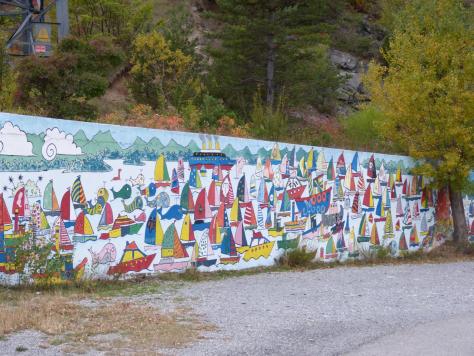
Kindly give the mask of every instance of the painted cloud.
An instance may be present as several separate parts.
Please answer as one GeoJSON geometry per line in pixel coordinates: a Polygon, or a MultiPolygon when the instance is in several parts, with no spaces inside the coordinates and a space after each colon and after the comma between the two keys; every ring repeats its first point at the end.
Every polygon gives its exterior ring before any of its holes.
{"type": "Polygon", "coordinates": [[[24,131],[20,130],[19,126],[14,125],[10,122],[8,120],[0,130],[0,154],[3,155],[26,156],[33,156],[32,149],[33,147],[32,143],[28,141],[26,133],[24,131]]]}
{"type": "Polygon", "coordinates": [[[81,155],[83,150],[74,143],[73,135],[67,134],[63,131],[61,131],[55,127],[54,128],[46,130],[46,135],[44,139],[44,143],[42,149],[42,154],[45,159],[50,161],[54,159],[57,154],[66,155],[81,155]]]}

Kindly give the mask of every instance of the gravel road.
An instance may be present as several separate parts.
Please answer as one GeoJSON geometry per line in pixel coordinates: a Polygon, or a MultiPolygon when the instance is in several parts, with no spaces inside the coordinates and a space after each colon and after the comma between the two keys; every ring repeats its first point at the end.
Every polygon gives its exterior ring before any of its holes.
{"type": "Polygon", "coordinates": [[[362,355],[474,355],[474,261],[464,263],[385,266],[357,268],[342,268],[302,272],[270,273],[187,285],[178,292],[208,321],[218,326],[218,331],[208,334],[207,338],[186,349],[172,352],[179,355],[343,355],[347,354],[362,355]]]}
{"type": "MultiPolygon", "coordinates": [[[[301,272],[267,273],[231,278],[215,281],[192,283],[179,283],[178,288],[167,288],[162,294],[130,297],[132,302],[152,304],[163,310],[169,309],[168,303],[191,308],[204,320],[216,326],[217,330],[205,333],[204,338],[184,349],[157,350],[160,354],[181,355],[382,355],[474,355],[474,261],[447,264],[399,265],[352,268],[339,268],[301,272]]],[[[62,347],[45,345],[45,336],[33,331],[24,331],[15,334],[0,342],[1,354],[20,354],[14,350],[19,345],[24,345],[29,349],[21,354],[35,355],[40,354],[56,355],[65,351],[62,347]]],[[[92,355],[105,353],[92,351],[88,353],[92,355]]],[[[113,349],[104,354],[115,354],[113,349]]]]}

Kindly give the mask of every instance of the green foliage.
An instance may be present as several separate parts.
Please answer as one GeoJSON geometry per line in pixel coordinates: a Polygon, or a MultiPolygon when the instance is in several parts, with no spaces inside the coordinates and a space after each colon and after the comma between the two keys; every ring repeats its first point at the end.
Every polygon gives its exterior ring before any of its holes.
{"type": "Polygon", "coordinates": [[[306,251],[305,247],[301,248],[298,248],[286,251],[284,255],[279,259],[278,263],[280,266],[295,267],[307,267],[311,265],[316,255],[316,251],[308,252],[306,251]]]}
{"type": "Polygon", "coordinates": [[[0,99],[0,111],[7,111],[12,109],[14,100],[14,95],[16,88],[16,80],[15,75],[9,62],[8,61],[8,57],[4,48],[5,39],[0,35],[0,99]]]}
{"type": "Polygon", "coordinates": [[[273,98],[277,98],[284,90],[288,92],[289,105],[302,103],[315,105],[322,110],[328,108],[323,105],[328,97],[334,95],[333,90],[322,91],[320,86],[334,87],[335,72],[331,72],[327,57],[323,52],[323,47],[318,47],[317,43],[329,43],[328,33],[334,28],[329,24],[336,17],[343,1],[312,0],[288,1],[270,1],[217,0],[218,12],[210,14],[223,24],[221,28],[210,34],[210,38],[220,40],[221,46],[207,49],[214,61],[210,68],[209,87],[212,95],[224,98],[226,104],[244,114],[251,110],[252,99],[258,87],[262,87],[265,101],[269,106],[274,104],[273,98]],[[305,93],[301,98],[298,94],[290,95],[292,90],[300,94],[305,93]]]}
{"type": "Polygon", "coordinates": [[[277,140],[287,134],[288,123],[288,119],[284,109],[283,99],[280,96],[276,110],[262,103],[258,94],[258,93],[254,95],[252,112],[251,113],[251,133],[253,137],[261,138],[271,140],[277,140]]]}
{"type": "Polygon", "coordinates": [[[35,237],[32,233],[24,235],[21,240],[15,251],[15,269],[20,275],[20,282],[28,284],[31,277],[40,275],[45,281],[49,282],[60,277],[60,274],[64,265],[64,261],[59,254],[52,252],[54,245],[53,243],[41,237],[35,237]]]}
{"type": "Polygon", "coordinates": [[[108,77],[113,70],[123,62],[122,54],[109,38],[98,38],[87,42],[79,39],[71,38],[63,41],[53,56],[45,59],[32,56],[22,60],[17,67],[18,85],[17,103],[30,111],[48,116],[92,120],[96,115],[95,107],[86,102],[92,98],[103,95],[108,85],[108,77]]]}
{"type": "Polygon", "coordinates": [[[192,74],[192,57],[183,53],[180,49],[173,50],[163,34],[155,31],[148,34],[138,35],[133,44],[133,51],[131,61],[132,67],[131,72],[130,89],[136,101],[140,103],[149,105],[155,109],[167,109],[170,105],[178,110],[187,105],[188,101],[196,96],[201,90],[201,86],[199,80],[192,74]]]}
{"type": "Polygon", "coordinates": [[[71,12],[70,17],[71,29],[71,33],[75,36],[83,38],[93,38],[97,36],[111,36],[117,39],[125,47],[129,47],[134,37],[139,33],[145,32],[151,29],[152,23],[153,5],[151,1],[135,0],[71,0],[69,7],[71,12]]]}
{"type": "Polygon", "coordinates": [[[472,90],[474,79],[474,52],[472,51],[474,34],[474,11],[472,7],[464,7],[460,0],[417,0],[409,3],[397,19],[397,27],[390,41],[390,48],[383,53],[387,66],[371,63],[366,81],[372,96],[373,105],[383,114],[384,120],[380,128],[385,139],[404,149],[406,153],[420,161],[421,165],[419,172],[433,177],[438,186],[448,185],[455,191],[460,191],[466,186],[470,171],[474,169],[474,94],[472,90]]]}
{"type": "Polygon", "coordinates": [[[387,146],[387,142],[381,137],[378,126],[380,125],[384,118],[382,113],[372,106],[368,106],[350,115],[349,117],[342,119],[346,135],[349,139],[352,146],[358,149],[368,151],[384,151],[391,150],[387,146]]]}

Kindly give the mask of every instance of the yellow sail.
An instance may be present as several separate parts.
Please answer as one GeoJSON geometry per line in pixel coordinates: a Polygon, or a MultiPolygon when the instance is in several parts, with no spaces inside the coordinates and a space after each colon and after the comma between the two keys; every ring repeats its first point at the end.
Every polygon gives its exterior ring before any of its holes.
{"type": "Polygon", "coordinates": [[[380,244],[379,243],[378,238],[378,234],[376,225],[375,222],[372,226],[371,235],[370,240],[371,244],[376,245],[380,244]]]}
{"type": "Polygon", "coordinates": [[[181,230],[181,240],[184,241],[189,241],[189,237],[190,229],[191,225],[190,216],[191,215],[187,214],[186,215],[183,222],[181,230]]]}
{"type": "Polygon", "coordinates": [[[230,214],[230,220],[236,222],[234,221],[238,221],[239,206],[239,202],[238,199],[235,199],[232,206],[230,214]]]}
{"type": "Polygon", "coordinates": [[[84,235],[92,235],[94,233],[90,222],[86,215],[85,217],[84,215],[84,235]]]}
{"type": "Polygon", "coordinates": [[[161,246],[163,242],[164,234],[161,224],[160,219],[158,214],[156,214],[156,223],[155,228],[156,226],[155,233],[155,243],[157,246],[161,246]]]}
{"type": "Polygon", "coordinates": [[[305,175],[306,175],[306,168],[304,156],[300,159],[299,164],[299,166],[302,174],[305,175]]]}
{"type": "Polygon", "coordinates": [[[370,193],[369,196],[369,207],[374,207],[374,204],[372,191],[371,189],[369,192],[370,193]]]}
{"type": "Polygon", "coordinates": [[[308,153],[307,167],[308,169],[312,169],[313,167],[314,162],[313,161],[314,156],[313,152],[313,148],[312,147],[308,153]]]}
{"type": "Polygon", "coordinates": [[[170,180],[168,172],[166,165],[165,158],[163,154],[161,154],[157,160],[155,166],[154,177],[155,181],[159,182],[164,181],[168,181],[170,180]]]}
{"type": "Polygon", "coordinates": [[[326,170],[327,169],[327,165],[326,160],[324,155],[324,151],[321,151],[318,156],[316,166],[317,164],[317,170],[322,171],[326,170]]]}
{"type": "Polygon", "coordinates": [[[216,221],[215,228],[216,244],[221,244],[222,240],[222,238],[220,228],[218,223],[216,221]]]}

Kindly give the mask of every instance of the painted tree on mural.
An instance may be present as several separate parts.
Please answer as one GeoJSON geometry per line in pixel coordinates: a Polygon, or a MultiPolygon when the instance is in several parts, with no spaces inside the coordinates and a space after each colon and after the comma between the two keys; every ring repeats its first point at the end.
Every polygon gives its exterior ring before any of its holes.
{"type": "Polygon", "coordinates": [[[416,0],[408,3],[396,21],[396,27],[387,50],[382,53],[387,65],[372,63],[366,81],[372,95],[374,105],[382,114],[381,130],[386,138],[404,149],[410,155],[419,160],[423,173],[433,177],[438,186],[448,186],[454,223],[454,237],[456,241],[466,238],[467,229],[462,199],[462,191],[467,184],[469,173],[474,167],[474,94],[472,90],[472,84],[474,80],[474,54],[472,50],[474,34],[473,8],[458,0],[416,0]]]}

